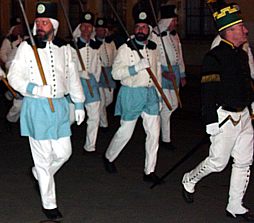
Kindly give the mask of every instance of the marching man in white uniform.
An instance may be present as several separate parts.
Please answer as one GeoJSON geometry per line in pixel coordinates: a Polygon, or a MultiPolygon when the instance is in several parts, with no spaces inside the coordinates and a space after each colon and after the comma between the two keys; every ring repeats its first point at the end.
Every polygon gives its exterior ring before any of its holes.
{"type": "Polygon", "coordinates": [[[8,58],[13,49],[16,49],[23,40],[24,36],[23,27],[20,18],[13,18],[11,22],[12,25],[7,35],[3,40],[2,45],[1,43],[0,53],[1,59],[5,64],[8,62],[8,58]]]}
{"type": "Polygon", "coordinates": [[[110,173],[116,173],[117,171],[114,161],[118,156],[130,139],[134,131],[135,126],[139,117],[141,116],[143,120],[143,125],[147,135],[145,145],[146,154],[143,180],[147,182],[158,182],[159,179],[155,173],[160,127],[159,108],[160,98],[152,80],[147,72],[146,68],[150,68],[160,84],[161,78],[161,66],[158,60],[157,46],[154,42],[148,39],[150,31],[148,13],[142,9],[138,9],[133,12],[135,22],[134,35],[133,41],[144,58],[140,58],[136,50],[133,46],[130,40],[129,40],[118,49],[118,52],[113,64],[112,74],[114,79],[120,80],[122,85],[118,94],[116,105],[115,115],[121,115],[121,125],[111,141],[109,146],[106,151],[104,159],[104,165],[106,170],[110,173]]]}
{"type": "MultiPolygon", "coordinates": [[[[94,15],[90,12],[82,12],[81,22],[75,30],[73,34],[74,37],[77,37],[77,43],[85,68],[83,71],[81,65],[76,57],[79,65],[79,73],[85,96],[86,97],[85,106],[87,113],[88,118],[87,119],[86,139],[85,140],[84,151],[89,152],[96,152],[96,143],[99,125],[100,113],[100,105],[99,82],[101,71],[101,63],[99,57],[99,51],[100,43],[91,38],[91,34],[93,33],[94,23],[94,15]],[[90,82],[91,88],[92,88],[93,96],[90,94],[86,79],[90,82]]],[[[75,54],[77,58],[77,54],[75,53],[75,54]]]]}
{"type": "Polygon", "coordinates": [[[100,77],[99,86],[100,95],[101,99],[100,110],[100,127],[104,129],[108,129],[108,123],[107,112],[106,108],[112,103],[113,99],[114,90],[116,87],[116,82],[113,80],[112,75],[112,65],[117,52],[115,44],[112,38],[108,37],[107,36],[108,32],[107,25],[107,20],[104,18],[97,18],[95,25],[95,36],[96,40],[100,42],[101,44],[99,51],[99,55],[102,65],[102,72],[100,77]]]}
{"type": "Polygon", "coordinates": [[[22,136],[28,136],[34,163],[32,170],[34,178],[38,180],[43,208],[43,212],[49,219],[54,220],[62,218],[62,214],[58,209],[56,198],[54,175],[69,158],[72,152],[72,148],[70,138],[71,133],[69,115],[69,106],[67,101],[65,95],[69,94],[72,100],[75,104],[75,115],[78,126],[83,122],[85,115],[83,105],[85,99],[75,63],[72,57],[71,47],[67,45],[55,37],[59,24],[56,17],[57,11],[57,7],[56,3],[48,2],[38,2],[36,8],[36,18],[34,24],[33,33],[37,35],[34,38],[45,75],[47,85],[43,85],[38,67],[30,41],[26,41],[22,42],[18,49],[9,71],[8,78],[10,85],[24,96],[20,119],[22,136]],[[48,100],[49,98],[53,101],[54,113],[50,108],[48,100]]]}
{"type": "Polygon", "coordinates": [[[178,102],[176,93],[173,86],[173,79],[175,79],[178,92],[180,84],[184,87],[186,83],[185,74],[185,67],[182,53],[182,49],[179,36],[176,31],[177,22],[176,5],[166,5],[161,7],[161,18],[158,23],[159,29],[156,26],[152,35],[152,39],[157,43],[160,54],[160,58],[162,66],[162,86],[164,93],[168,99],[171,106],[173,107],[170,111],[164,102],[162,104],[162,109],[160,114],[161,120],[161,133],[162,145],[171,150],[175,149],[175,147],[171,141],[171,131],[170,120],[172,113],[176,110],[178,106],[178,102]],[[168,57],[174,73],[169,73],[168,66],[165,54],[166,53],[168,57]],[[163,41],[165,48],[165,52],[162,44],[161,39],[163,41]],[[160,35],[159,31],[161,32],[161,37],[160,39],[160,35]]]}
{"type": "MultiPolygon", "coordinates": [[[[1,59],[5,64],[5,69],[7,74],[11,63],[16,53],[17,49],[20,44],[27,37],[24,34],[23,29],[23,25],[20,18],[16,17],[18,18],[13,18],[11,22],[12,26],[9,32],[4,40],[3,40],[0,51],[1,59]]],[[[22,103],[22,99],[23,97],[18,93],[16,94],[16,98],[14,98],[10,91],[6,91],[5,95],[8,100],[12,100],[12,97],[13,99],[13,104],[6,116],[6,119],[10,122],[15,123],[19,120],[22,103]]]]}

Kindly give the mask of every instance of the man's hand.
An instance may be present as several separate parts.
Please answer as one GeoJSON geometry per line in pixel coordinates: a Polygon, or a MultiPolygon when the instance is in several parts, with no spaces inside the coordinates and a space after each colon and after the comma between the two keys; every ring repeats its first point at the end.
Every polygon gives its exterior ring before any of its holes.
{"type": "Polygon", "coordinates": [[[79,125],[84,121],[85,117],[85,111],[80,109],[76,109],[78,110],[75,110],[75,119],[77,123],[77,125],[79,125]]]}
{"type": "Polygon", "coordinates": [[[135,70],[137,73],[142,70],[146,70],[145,69],[150,67],[149,62],[147,59],[143,58],[135,65],[135,70]]]}
{"type": "Polygon", "coordinates": [[[1,80],[2,78],[6,78],[6,76],[5,72],[0,69],[0,76],[1,80]]]}
{"type": "Polygon", "coordinates": [[[213,123],[206,125],[206,130],[207,134],[212,135],[210,136],[215,136],[222,132],[222,131],[219,127],[219,123],[217,122],[215,123],[213,123]]]}

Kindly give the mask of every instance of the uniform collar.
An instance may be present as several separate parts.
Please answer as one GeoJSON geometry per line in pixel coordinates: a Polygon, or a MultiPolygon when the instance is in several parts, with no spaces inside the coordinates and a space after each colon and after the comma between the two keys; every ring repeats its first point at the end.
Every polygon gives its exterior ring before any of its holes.
{"type": "Polygon", "coordinates": [[[231,43],[231,42],[227,40],[222,38],[222,40],[221,41],[228,45],[233,49],[235,49],[235,45],[234,47],[233,43],[231,43]]]}

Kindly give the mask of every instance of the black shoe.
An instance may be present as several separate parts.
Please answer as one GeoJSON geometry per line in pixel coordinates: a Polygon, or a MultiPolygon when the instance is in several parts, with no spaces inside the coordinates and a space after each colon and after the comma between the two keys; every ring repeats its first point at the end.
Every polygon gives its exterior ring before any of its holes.
{"type": "Polygon", "coordinates": [[[105,133],[109,132],[109,127],[100,127],[101,132],[105,133]]]}
{"type": "Polygon", "coordinates": [[[160,143],[160,147],[161,146],[166,149],[169,150],[174,151],[172,150],[176,150],[176,146],[174,146],[172,142],[165,142],[161,141],[160,143]]]}
{"type": "Polygon", "coordinates": [[[149,182],[157,184],[160,184],[164,182],[153,172],[147,175],[145,174],[143,174],[143,181],[145,182],[149,182]]]}
{"type": "Polygon", "coordinates": [[[183,198],[186,203],[193,203],[194,201],[194,193],[191,193],[187,191],[184,187],[183,185],[182,188],[182,194],[183,198]]]}
{"type": "Polygon", "coordinates": [[[83,150],[82,154],[85,156],[92,155],[90,156],[94,156],[98,154],[98,152],[96,150],[92,151],[88,151],[84,149],[83,150]]]}
{"type": "Polygon", "coordinates": [[[105,170],[110,173],[117,173],[117,169],[114,163],[115,162],[110,162],[104,155],[103,157],[103,161],[105,170]]]}
{"type": "Polygon", "coordinates": [[[61,213],[58,209],[59,208],[51,209],[45,209],[43,208],[42,210],[43,212],[49,220],[59,220],[63,219],[63,217],[61,213]]]}
{"type": "Polygon", "coordinates": [[[250,212],[249,211],[243,214],[235,214],[236,217],[234,217],[234,215],[230,213],[230,212],[226,210],[226,216],[233,218],[241,218],[247,222],[254,222],[254,215],[250,212]]]}

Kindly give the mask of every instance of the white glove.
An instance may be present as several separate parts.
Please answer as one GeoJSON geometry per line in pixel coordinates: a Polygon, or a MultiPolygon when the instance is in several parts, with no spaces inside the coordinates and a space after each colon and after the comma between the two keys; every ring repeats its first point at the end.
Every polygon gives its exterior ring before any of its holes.
{"type": "Polygon", "coordinates": [[[90,79],[89,76],[88,72],[86,70],[82,70],[81,72],[80,70],[80,77],[84,78],[85,79],[90,79]]]}
{"type": "Polygon", "coordinates": [[[223,131],[219,128],[219,123],[213,123],[211,124],[206,125],[206,130],[207,134],[212,135],[210,136],[215,136],[223,131]]]}
{"type": "Polygon", "coordinates": [[[32,91],[32,94],[37,96],[49,98],[52,97],[52,89],[50,85],[44,85],[42,86],[35,86],[32,91]]]}
{"type": "Polygon", "coordinates": [[[149,62],[147,59],[143,58],[135,65],[135,71],[138,73],[140,71],[150,67],[149,62]]]}
{"type": "Polygon", "coordinates": [[[84,121],[85,117],[85,111],[80,109],[76,109],[78,110],[75,110],[75,119],[77,123],[77,125],[79,125],[84,121]]]}
{"type": "Polygon", "coordinates": [[[6,78],[6,75],[4,71],[0,68],[0,78],[6,78]]]}

